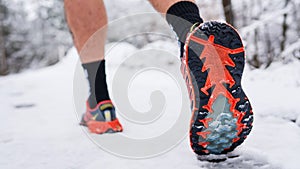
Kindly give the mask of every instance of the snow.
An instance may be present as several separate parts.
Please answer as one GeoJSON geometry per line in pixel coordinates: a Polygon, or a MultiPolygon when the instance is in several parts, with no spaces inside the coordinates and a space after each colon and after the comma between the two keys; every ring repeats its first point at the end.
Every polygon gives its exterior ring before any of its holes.
{"type": "MultiPolygon", "coordinates": [[[[269,168],[298,169],[300,164],[298,157],[300,150],[300,111],[298,103],[300,99],[300,60],[294,60],[286,64],[278,63],[272,64],[270,68],[252,70],[247,66],[243,78],[243,86],[253,105],[255,116],[254,127],[252,132],[243,145],[236,149],[233,153],[240,156],[220,163],[212,163],[198,160],[190,149],[187,136],[171,149],[163,154],[148,158],[138,160],[116,156],[98,147],[91,138],[105,139],[111,136],[99,136],[86,134],[85,129],[78,125],[79,117],[75,110],[84,110],[84,101],[87,94],[87,87],[85,83],[77,85],[73,83],[84,80],[76,52],[73,47],[64,59],[56,65],[38,70],[29,70],[23,73],[0,78],[1,121],[0,126],[0,168],[18,169],[35,168],[85,168],[89,169],[102,168],[122,168],[126,169],[145,168],[189,168],[193,169],[224,168],[269,168]],[[73,94],[76,102],[83,102],[79,105],[74,105],[73,94]]],[[[189,101],[177,99],[182,95],[185,99],[186,91],[178,88],[183,81],[177,82],[166,73],[152,70],[138,73],[128,87],[130,102],[137,109],[142,112],[147,112],[151,107],[152,100],[150,96],[153,91],[163,91],[167,107],[165,109],[167,113],[161,115],[160,119],[150,124],[151,128],[146,125],[135,124],[124,117],[124,112],[118,116],[125,129],[123,134],[132,137],[143,138],[160,134],[169,129],[180,115],[177,111],[181,101],[183,105],[189,101]],[[156,78],[162,79],[158,82],[154,81],[156,78]],[[162,123],[166,119],[166,123],[162,123]]],[[[139,49],[127,43],[107,44],[108,83],[112,84],[119,67],[125,73],[131,73],[141,67],[154,66],[159,66],[164,70],[169,70],[179,74],[179,59],[171,56],[177,55],[176,43],[155,42],[139,49]],[[128,62],[128,56],[136,57],[140,54],[144,55],[143,59],[135,59],[136,62],[128,62]],[[153,59],[147,55],[148,49],[161,50],[153,55],[153,59]],[[171,57],[164,57],[163,52],[168,49],[172,50],[168,53],[171,57]],[[126,62],[125,66],[119,63],[126,62]]],[[[113,96],[114,100],[119,98],[113,96]]],[[[155,145],[163,144],[159,142],[155,145]]]]}

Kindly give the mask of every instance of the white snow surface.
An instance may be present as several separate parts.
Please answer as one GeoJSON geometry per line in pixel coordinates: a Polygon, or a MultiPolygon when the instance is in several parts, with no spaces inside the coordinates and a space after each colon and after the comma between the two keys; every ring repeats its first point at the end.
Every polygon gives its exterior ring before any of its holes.
{"type": "MultiPolygon", "coordinates": [[[[56,65],[38,70],[29,70],[23,73],[0,78],[1,121],[0,126],[0,169],[7,169],[50,169],[54,168],[69,169],[79,169],[83,168],[90,169],[100,168],[115,169],[155,168],[159,169],[168,168],[172,169],[181,168],[197,169],[216,168],[267,168],[300,169],[300,163],[298,155],[300,151],[300,61],[296,60],[286,64],[278,63],[272,64],[270,68],[253,70],[246,66],[243,78],[243,86],[252,104],[255,116],[254,127],[244,144],[232,152],[240,156],[218,163],[197,160],[190,148],[188,138],[184,140],[172,150],[162,155],[147,159],[135,160],[118,157],[102,150],[90,140],[78,124],[79,120],[73,105],[73,80],[75,67],[78,63],[78,56],[76,51],[73,47],[64,59],[56,65]]],[[[107,58],[107,72],[109,80],[119,62],[129,54],[138,50],[130,44],[122,43],[110,51],[114,57],[107,58]]],[[[135,90],[129,90],[134,95],[142,97],[141,91],[147,88],[151,88],[151,81],[141,77],[145,83],[135,83],[135,90]]],[[[169,48],[177,55],[176,44],[157,42],[149,45],[145,48],[169,48]]],[[[172,67],[179,68],[179,60],[175,58],[175,63],[171,63],[167,60],[162,59],[154,55],[153,62],[157,62],[163,66],[168,63],[172,67]]],[[[126,132],[130,133],[136,129],[120,117],[126,132]]],[[[159,87],[163,90],[167,90],[170,82],[166,79],[161,81],[155,88],[159,87]]],[[[131,99],[132,103],[146,109],[148,105],[139,99],[131,99]]],[[[155,126],[151,129],[155,132],[161,132],[159,126],[155,126]]],[[[87,88],[82,90],[87,94],[87,88]]],[[[151,76],[148,71],[145,75],[151,76]]],[[[176,102],[176,98],[167,98],[172,99],[176,102]]],[[[130,71],[130,65],[127,70],[130,71]]]]}

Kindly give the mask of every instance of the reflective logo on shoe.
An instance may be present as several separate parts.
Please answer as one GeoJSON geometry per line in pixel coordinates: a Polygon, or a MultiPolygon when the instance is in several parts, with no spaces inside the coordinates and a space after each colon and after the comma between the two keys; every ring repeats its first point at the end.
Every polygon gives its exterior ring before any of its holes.
{"type": "Polygon", "coordinates": [[[111,112],[109,110],[105,110],[104,112],[105,120],[107,121],[111,121],[112,120],[111,117],[111,112]]]}
{"type": "Polygon", "coordinates": [[[96,114],[90,119],[95,120],[96,120],[99,114],[98,113],[96,114]]]}

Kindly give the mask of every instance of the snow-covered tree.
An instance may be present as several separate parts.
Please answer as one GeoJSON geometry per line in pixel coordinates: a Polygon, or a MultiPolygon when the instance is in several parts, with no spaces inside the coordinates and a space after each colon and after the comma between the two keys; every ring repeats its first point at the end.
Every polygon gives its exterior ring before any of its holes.
{"type": "Polygon", "coordinates": [[[293,57],[299,58],[300,46],[300,33],[299,28],[300,14],[299,10],[300,4],[300,0],[268,0],[264,1],[256,0],[251,1],[245,0],[235,0],[233,4],[236,21],[236,25],[241,31],[244,41],[246,42],[247,60],[249,64],[256,68],[263,67],[267,67],[274,61],[285,61],[293,57]]]}
{"type": "Polygon", "coordinates": [[[35,8],[33,7],[29,10],[23,7],[29,2],[19,1],[15,1],[1,0],[2,4],[4,4],[9,14],[6,18],[5,25],[10,25],[8,31],[10,32],[2,42],[5,46],[5,57],[0,58],[6,58],[7,67],[9,73],[19,72],[24,69],[31,68],[37,68],[50,65],[57,63],[64,54],[67,48],[71,43],[71,37],[70,37],[64,20],[63,1],[59,0],[47,1],[35,1],[35,8]],[[28,15],[32,16],[29,19],[28,15]]]}

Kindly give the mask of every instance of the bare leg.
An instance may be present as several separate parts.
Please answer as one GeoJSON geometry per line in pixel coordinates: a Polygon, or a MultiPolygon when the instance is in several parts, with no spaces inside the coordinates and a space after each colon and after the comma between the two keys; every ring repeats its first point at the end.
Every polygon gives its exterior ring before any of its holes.
{"type": "MultiPolygon", "coordinates": [[[[165,14],[170,7],[174,4],[183,0],[149,0],[149,1],[156,10],[161,13],[165,14]]],[[[184,0],[186,1],[195,2],[195,0],[184,0]]]]}
{"type": "Polygon", "coordinates": [[[107,17],[105,8],[104,4],[102,0],[64,0],[67,21],[70,29],[73,35],[74,43],[76,48],[80,54],[80,58],[83,63],[88,63],[96,61],[103,60],[104,58],[104,49],[106,38],[106,33],[107,17]],[[94,33],[99,30],[99,29],[103,29],[95,34],[94,33]],[[94,34],[93,38],[90,37],[94,34]]]}

